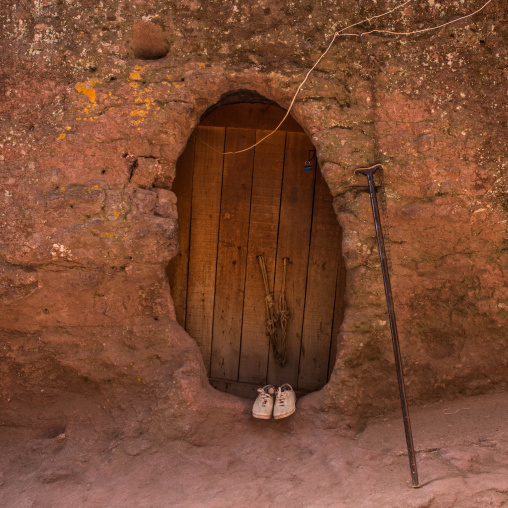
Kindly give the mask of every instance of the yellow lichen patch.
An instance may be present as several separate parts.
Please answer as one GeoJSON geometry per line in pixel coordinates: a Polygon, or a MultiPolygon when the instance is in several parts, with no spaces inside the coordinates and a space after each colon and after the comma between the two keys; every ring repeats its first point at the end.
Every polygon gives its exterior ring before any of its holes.
{"type": "Polygon", "coordinates": [[[89,100],[92,104],[96,104],[96,93],[94,88],[96,84],[102,83],[102,81],[94,79],[92,79],[85,82],[78,82],[75,86],[75,88],[78,93],[82,93],[87,96],[89,100]]]}
{"type": "Polygon", "coordinates": [[[147,111],[141,110],[132,110],[130,113],[131,116],[142,116],[142,117],[147,115],[147,111]]]}
{"type": "Polygon", "coordinates": [[[139,95],[148,94],[152,92],[153,90],[153,85],[150,85],[138,91],[139,95]]]}
{"type": "Polygon", "coordinates": [[[66,132],[64,131],[69,131],[71,130],[71,126],[64,126],[66,127],[62,128],[60,134],[58,135],[57,140],[61,140],[65,138],[66,136],[66,132]]]}
{"type": "Polygon", "coordinates": [[[130,79],[135,81],[139,81],[143,78],[141,78],[141,72],[148,66],[135,66],[134,70],[130,72],[129,77],[130,79]]]}
{"type": "Polygon", "coordinates": [[[104,234],[105,237],[110,238],[114,238],[114,235],[110,233],[106,232],[104,234]]]}
{"type": "Polygon", "coordinates": [[[206,67],[206,64],[202,62],[200,62],[199,65],[199,69],[202,69],[206,67]]]}

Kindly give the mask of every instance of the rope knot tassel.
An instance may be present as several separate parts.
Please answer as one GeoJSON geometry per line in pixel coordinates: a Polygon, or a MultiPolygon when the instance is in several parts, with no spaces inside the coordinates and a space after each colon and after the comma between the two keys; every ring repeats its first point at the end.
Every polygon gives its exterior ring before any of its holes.
{"type": "Polygon", "coordinates": [[[266,322],[266,332],[273,352],[274,358],[279,365],[284,366],[287,360],[287,353],[286,342],[287,328],[290,316],[285,294],[286,288],[287,258],[283,258],[283,276],[281,294],[279,300],[279,311],[276,312],[272,290],[270,291],[265,261],[263,255],[258,255],[257,257],[262,274],[265,292],[266,322]]]}

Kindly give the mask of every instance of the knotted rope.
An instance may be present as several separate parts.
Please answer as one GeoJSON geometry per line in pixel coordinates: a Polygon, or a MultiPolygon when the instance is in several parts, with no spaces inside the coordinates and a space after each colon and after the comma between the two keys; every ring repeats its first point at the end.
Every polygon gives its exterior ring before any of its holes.
{"type": "Polygon", "coordinates": [[[276,313],[273,295],[270,290],[265,262],[263,255],[257,256],[262,274],[265,292],[265,303],[267,319],[266,324],[266,332],[269,338],[275,360],[283,367],[287,361],[286,346],[286,341],[287,327],[290,315],[285,295],[286,285],[287,258],[283,258],[283,276],[281,294],[279,300],[279,312],[276,313]]]}
{"type": "Polygon", "coordinates": [[[290,316],[290,313],[287,305],[286,294],[286,282],[287,258],[283,258],[283,273],[282,286],[281,293],[279,299],[279,318],[281,337],[281,348],[283,356],[283,361],[282,365],[286,364],[286,341],[287,327],[290,316]]]}

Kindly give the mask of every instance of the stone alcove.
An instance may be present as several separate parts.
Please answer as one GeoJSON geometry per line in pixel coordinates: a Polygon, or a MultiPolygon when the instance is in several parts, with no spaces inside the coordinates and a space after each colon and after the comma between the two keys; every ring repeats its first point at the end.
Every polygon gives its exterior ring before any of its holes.
{"type": "Polygon", "coordinates": [[[290,116],[276,133],[250,151],[223,156],[222,152],[242,150],[266,136],[283,118],[285,111],[275,103],[254,92],[243,90],[226,96],[205,112],[179,160],[172,190],[177,194],[180,252],[168,265],[168,274],[178,322],[198,343],[210,383],[219,390],[246,397],[252,397],[259,386],[289,382],[301,394],[321,389],[327,382],[333,369],[337,352],[337,337],[343,316],[345,280],[345,270],[341,250],[341,230],[333,210],[331,193],[320,171],[312,143],[299,124],[290,116]],[[266,261],[269,289],[274,292],[276,307],[281,294],[285,295],[291,315],[287,328],[287,362],[282,366],[276,361],[266,333],[265,289],[258,258],[261,254],[266,261]],[[305,162],[312,159],[312,171],[305,171],[305,162]],[[285,281],[283,274],[284,258],[287,266],[285,281]]]}

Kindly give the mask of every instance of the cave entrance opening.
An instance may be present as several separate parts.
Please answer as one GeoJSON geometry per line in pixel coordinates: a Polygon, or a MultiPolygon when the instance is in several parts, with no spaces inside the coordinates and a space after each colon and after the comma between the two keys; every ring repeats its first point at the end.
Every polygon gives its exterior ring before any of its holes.
{"type": "Polygon", "coordinates": [[[178,322],[198,342],[211,385],[219,390],[248,398],[255,398],[257,388],[268,384],[281,385],[289,382],[300,395],[320,389],[327,382],[334,367],[337,347],[337,337],[343,316],[345,271],[341,249],[341,231],[332,206],[332,196],[314,158],[312,171],[304,169],[305,163],[312,157],[313,145],[298,123],[289,116],[280,130],[250,151],[232,155],[221,155],[226,151],[235,151],[250,146],[270,132],[286,112],[276,104],[240,103],[218,106],[203,117],[178,162],[173,188],[178,200],[178,211],[180,252],[169,264],[167,270],[178,322]],[[287,360],[283,366],[276,361],[266,331],[265,288],[258,258],[261,254],[265,262],[267,278],[277,306],[283,283],[283,264],[286,257],[285,294],[290,314],[287,328],[286,349],[287,360]]]}

